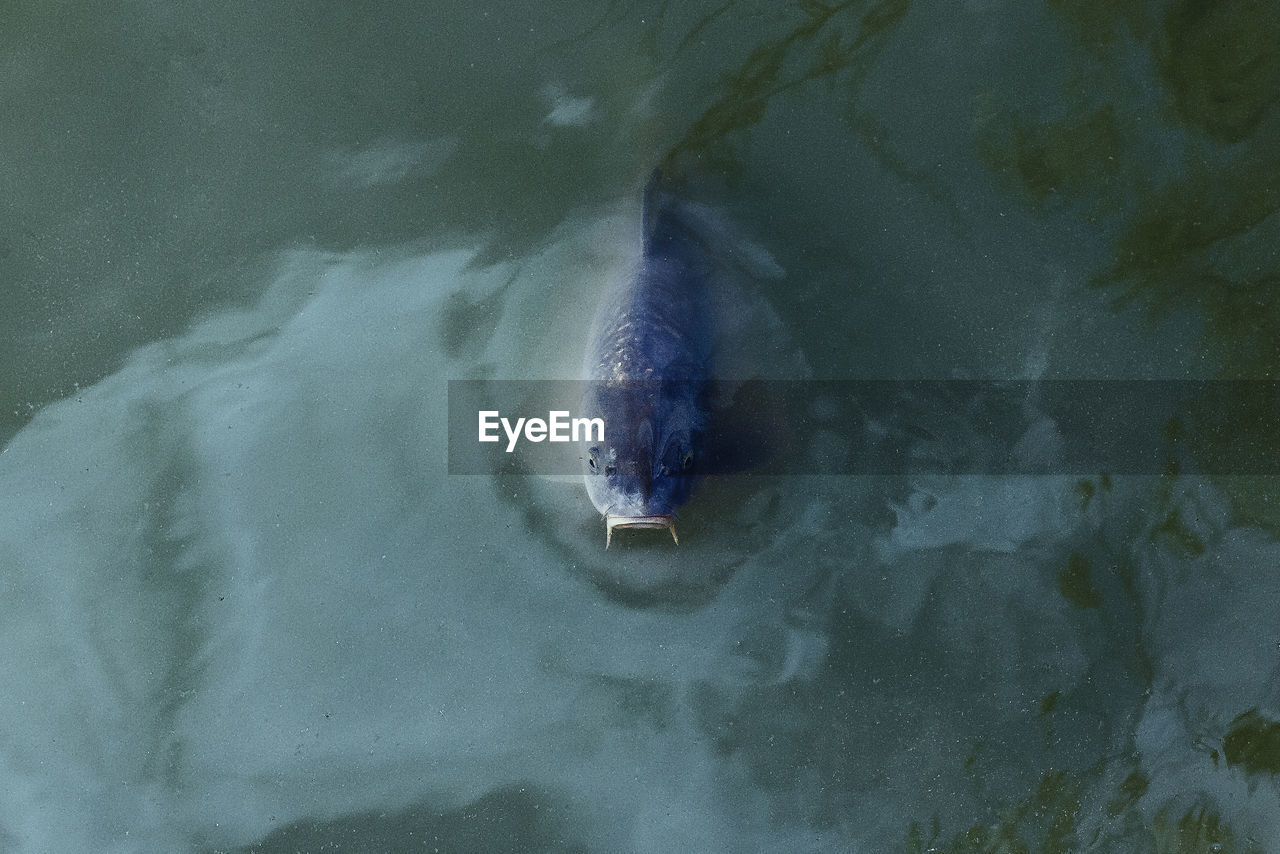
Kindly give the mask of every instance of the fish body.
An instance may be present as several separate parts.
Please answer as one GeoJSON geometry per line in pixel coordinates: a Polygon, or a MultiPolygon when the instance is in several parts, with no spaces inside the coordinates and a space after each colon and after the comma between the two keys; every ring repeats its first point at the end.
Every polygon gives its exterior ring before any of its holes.
{"type": "Polygon", "coordinates": [[[707,383],[712,373],[713,331],[710,288],[711,261],[692,214],[668,186],[660,172],[655,172],[645,190],[642,225],[643,245],[637,268],[604,296],[595,320],[584,362],[585,387],[582,404],[585,415],[604,419],[604,441],[586,444],[583,455],[585,485],[594,507],[605,516],[608,546],[614,528],[668,528],[675,538],[675,511],[691,497],[698,477],[708,416],[707,383]]]}

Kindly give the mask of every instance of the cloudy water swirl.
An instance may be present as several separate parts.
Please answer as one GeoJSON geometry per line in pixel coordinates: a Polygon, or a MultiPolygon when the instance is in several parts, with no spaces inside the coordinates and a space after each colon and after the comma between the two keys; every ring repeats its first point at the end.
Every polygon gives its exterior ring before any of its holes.
{"type": "Polygon", "coordinates": [[[1023,407],[1004,441],[1047,461],[1026,471],[969,466],[993,441],[977,391],[1003,383],[1274,381],[1280,362],[1279,258],[1280,14],[1267,2],[804,0],[798,2],[451,4],[282,2],[239,7],[133,1],[118,4],[10,2],[2,31],[0,406],[0,850],[114,852],[360,850],[667,852],[819,851],[1260,852],[1280,850],[1279,542],[1271,469],[1231,466],[1235,447],[1264,462],[1280,448],[1264,398],[1235,419],[1213,395],[1177,398],[1159,440],[1186,452],[1130,473],[1053,465],[1071,400],[1023,407]],[[709,478],[680,511],[678,548],[652,530],[605,537],[580,478],[513,463],[495,474],[449,473],[449,382],[576,380],[603,287],[637,262],[641,189],[654,166],[678,168],[716,220],[733,269],[719,293],[721,373],[776,383],[936,383],[949,390],[923,430],[819,396],[805,399],[786,469],[709,478]],[[824,468],[824,459],[899,428],[937,464],[896,469],[824,468]]]}

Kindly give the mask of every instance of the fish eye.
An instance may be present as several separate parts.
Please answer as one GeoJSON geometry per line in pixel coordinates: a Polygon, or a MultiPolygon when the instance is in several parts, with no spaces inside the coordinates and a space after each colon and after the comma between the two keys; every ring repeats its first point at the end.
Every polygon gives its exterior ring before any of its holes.
{"type": "Polygon", "coordinates": [[[599,448],[593,447],[588,450],[588,464],[590,471],[594,473],[598,471],[598,465],[596,457],[599,452],[599,448]]]}
{"type": "Polygon", "coordinates": [[[693,455],[691,451],[686,451],[681,462],[681,470],[687,472],[692,468],[693,462],[693,455]]]}

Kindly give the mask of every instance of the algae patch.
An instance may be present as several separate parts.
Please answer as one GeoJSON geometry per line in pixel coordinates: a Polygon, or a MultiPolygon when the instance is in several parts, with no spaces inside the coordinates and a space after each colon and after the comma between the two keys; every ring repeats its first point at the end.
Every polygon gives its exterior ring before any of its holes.
{"type": "Polygon", "coordinates": [[[987,167],[1024,191],[1034,205],[1039,206],[1055,194],[1065,199],[1083,201],[1091,208],[1105,210],[1108,206],[1104,200],[1118,174],[1124,148],[1114,107],[1108,104],[1083,114],[1069,116],[1059,121],[1041,124],[1009,111],[985,112],[980,117],[976,143],[979,156],[987,167]]]}
{"type": "Polygon", "coordinates": [[[1081,817],[1081,798],[1085,784],[1079,776],[1066,771],[1044,773],[1035,792],[1004,810],[995,821],[976,824],[944,843],[939,840],[940,828],[935,820],[926,839],[926,829],[916,821],[908,827],[904,842],[904,850],[909,854],[925,854],[929,852],[952,854],[1026,854],[1033,851],[1045,854],[1063,854],[1077,849],[1076,829],[1081,817]]]}
{"type": "Polygon", "coordinates": [[[1267,109],[1280,97],[1280,17],[1273,4],[1256,0],[1182,0],[1170,9],[1165,18],[1165,41],[1161,71],[1184,118],[1224,142],[1235,143],[1247,137],[1258,125],[1267,109]]]}
{"type": "MultiPolygon", "coordinates": [[[[1004,105],[996,91],[975,99],[973,146],[978,159],[1033,211],[1046,215],[1068,215],[1096,226],[1112,248],[1112,257],[1088,277],[1088,286],[1111,296],[1114,312],[1135,309],[1140,320],[1153,325],[1176,317],[1190,327],[1203,370],[1220,379],[1273,379],[1280,376],[1280,171],[1274,165],[1280,161],[1280,9],[1266,0],[1170,0],[1147,5],[1133,0],[1048,0],[1047,15],[1073,52],[1070,80],[1045,103],[1019,108],[1004,105]]],[[[1196,461],[1236,475],[1263,475],[1267,471],[1237,459],[1280,459],[1280,433],[1257,427],[1265,410],[1212,411],[1207,403],[1191,403],[1185,416],[1200,428],[1191,445],[1196,461]]],[[[1232,498],[1240,518],[1280,532],[1280,508],[1274,480],[1254,478],[1217,481],[1232,498]]],[[[1195,556],[1204,546],[1172,524],[1162,531],[1185,554],[1195,556]]],[[[1086,507],[1093,496],[1082,490],[1081,501],[1086,507]]]]}
{"type": "Polygon", "coordinates": [[[761,122],[771,101],[789,90],[813,80],[849,73],[855,85],[866,73],[885,45],[887,35],[909,10],[909,0],[884,0],[869,5],[858,0],[846,0],[828,5],[817,0],[803,0],[798,5],[803,17],[793,29],[771,42],[758,45],[740,66],[728,73],[724,79],[723,94],[705,109],[667,156],[663,165],[670,171],[679,158],[692,155],[735,176],[742,169],[728,146],[735,134],[761,122]],[[846,35],[845,27],[854,23],[853,36],[846,35]]]}
{"type": "Polygon", "coordinates": [[[1241,839],[1229,824],[1225,823],[1218,812],[1208,807],[1203,806],[1187,810],[1175,820],[1168,808],[1160,810],[1151,827],[1151,841],[1155,854],[1262,854],[1262,849],[1250,838],[1241,839]]]}
{"type": "Polygon", "coordinates": [[[1146,775],[1140,771],[1134,771],[1128,775],[1120,786],[1116,796],[1108,802],[1106,813],[1108,818],[1115,819],[1136,805],[1141,798],[1145,795],[1149,787],[1149,781],[1146,775]]]}
{"type": "Polygon", "coordinates": [[[1240,715],[1232,721],[1231,726],[1223,741],[1223,752],[1228,766],[1240,766],[1247,774],[1263,774],[1274,775],[1280,772],[1280,723],[1266,718],[1255,708],[1240,715]]]}
{"type": "Polygon", "coordinates": [[[1092,585],[1090,560],[1085,556],[1073,551],[1069,556],[1067,568],[1060,573],[1058,579],[1058,589],[1062,596],[1077,609],[1096,609],[1102,605],[1102,594],[1092,585]]]}

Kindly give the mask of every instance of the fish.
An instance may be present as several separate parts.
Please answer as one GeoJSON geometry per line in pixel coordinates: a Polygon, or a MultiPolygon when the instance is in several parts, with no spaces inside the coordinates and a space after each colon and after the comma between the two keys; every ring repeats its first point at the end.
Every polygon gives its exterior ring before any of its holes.
{"type": "Polygon", "coordinates": [[[607,549],[616,529],[668,529],[677,546],[676,511],[691,499],[706,463],[706,438],[712,408],[708,386],[713,371],[714,329],[710,283],[716,261],[701,230],[696,207],[685,204],[661,167],[652,173],[643,192],[640,257],[634,269],[605,292],[592,325],[584,358],[584,388],[580,408],[586,416],[604,419],[604,440],[586,444],[582,452],[585,488],[595,509],[604,516],[607,549]]]}

